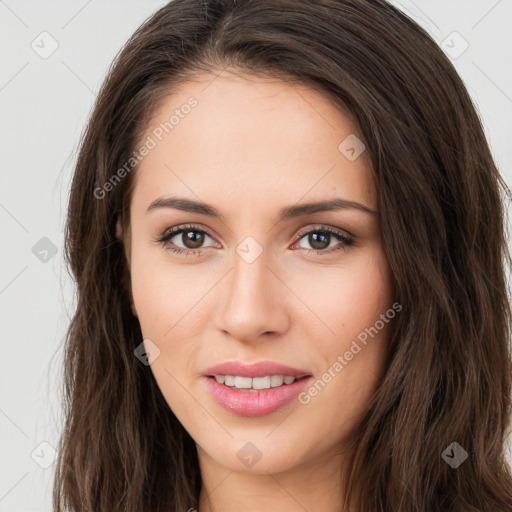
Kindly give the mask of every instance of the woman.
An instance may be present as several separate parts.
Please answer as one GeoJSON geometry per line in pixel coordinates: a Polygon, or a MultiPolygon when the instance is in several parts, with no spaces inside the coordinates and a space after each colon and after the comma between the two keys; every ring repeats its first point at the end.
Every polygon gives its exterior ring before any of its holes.
{"type": "Polygon", "coordinates": [[[228,512],[232,510],[398,511],[512,511],[512,478],[503,447],[510,427],[511,360],[510,311],[506,287],[507,252],[501,190],[506,188],[494,163],[477,114],[462,81],[435,42],[413,21],[383,0],[254,0],[173,0],[138,28],[117,58],[103,86],[83,139],[71,189],[66,236],[67,259],[78,285],[78,306],[68,333],[65,363],[67,419],[62,439],[54,491],[55,510],[228,512]]]}

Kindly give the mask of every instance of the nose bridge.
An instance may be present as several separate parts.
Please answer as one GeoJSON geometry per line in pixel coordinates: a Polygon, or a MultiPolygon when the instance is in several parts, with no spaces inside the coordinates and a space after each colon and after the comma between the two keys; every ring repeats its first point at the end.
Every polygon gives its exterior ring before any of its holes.
{"type": "Polygon", "coordinates": [[[269,289],[272,285],[269,278],[271,273],[268,266],[266,255],[262,253],[253,260],[252,258],[248,259],[239,254],[240,247],[239,247],[233,261],[233,270],[230,281],[230,286],[228,303],[236,308],[240,317],[248,319],[250,311],[255,311],[263,312],[269,304],[272,299],[272,293],[269,289]]]}
{"type": "Polygon", "coordinates": [[[226,284],[226,296],[220,317],[221,329],[230,333],[235,339],[248,341],[266,332],[281,331],[285,326],[287,316],[278,299],[280,283],[270,268],[270,263],[262,247],[249,237],[239,244],[233,257],[233,268],[226,284]]]}

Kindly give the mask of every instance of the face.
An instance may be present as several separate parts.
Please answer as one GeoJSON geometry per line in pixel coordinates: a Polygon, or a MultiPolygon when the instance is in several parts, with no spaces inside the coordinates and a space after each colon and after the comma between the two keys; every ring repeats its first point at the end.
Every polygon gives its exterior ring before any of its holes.
{"type": "Polygon", "coordinates": [[[133,303],[148,350],[158,355],[149,366],[170,408],[199,446],[200,456],[232,470],[259,473],[284,471],[332,455],[357,427],[357,422],[383,375],[393,302],[390,272],[379,233],[377,199],[366,156],[349,119],[325,97],[308,88],[272,80],[224,73],[218,77],[204,75],[175,89],[159,107],[143,138],[150,147],[137,170],[130,210],[130,268],[133,303]],[[307,204],[337,201],[337,209],[301,208],[307,204]],[[234,363],[231,367],[210,369],[222,363],[234,363]]]}

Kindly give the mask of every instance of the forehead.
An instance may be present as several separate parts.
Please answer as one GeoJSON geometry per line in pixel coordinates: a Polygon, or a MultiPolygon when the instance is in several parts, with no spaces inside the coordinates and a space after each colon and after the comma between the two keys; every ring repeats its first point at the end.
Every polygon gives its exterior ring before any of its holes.
{"type": "Polygon", "coordinates": [[[262,206],[263,199],[269,204],[298,202],[303,197],[308,202],[329,195],[363,202],[371,208],[376,209],[376,197],[366,152],[354,160],[347,158],[346,146],[361,137],[352,121],[325,96],[303,85],[292,84],[275,79],[225,74],[219,76],[203,74],[173,89],[161,102],[147,126],[143,141],[152,140],[152,148],[142,160],[137,168],[133,202],[136,208],[166,193],[185,195],[236,208],[262,206]]]}

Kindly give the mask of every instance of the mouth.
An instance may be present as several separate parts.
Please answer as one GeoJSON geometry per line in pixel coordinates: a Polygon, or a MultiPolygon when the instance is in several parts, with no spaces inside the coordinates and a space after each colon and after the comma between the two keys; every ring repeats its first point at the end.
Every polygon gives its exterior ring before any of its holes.
{"type": "Polygon", "coordinates": [[[211,398],[222,408],[230,413],[240,416],[253,417],[268,415],[292,403],[313,378],[313,374],[308,371],[269,361],[264,361],[253,364],[247,364],[235,361],[231,361],[217,365],[206,370],[202,375],[211,398]]]}
{"type": "Polygon", "coordinates": [[[309,374],[297,377],[290,375],[271,375],[256,377],[247,377],[236,375],[228,375],[218,374],[216,375],[208,375],[207,377],[214,380],[220,384],[235,391],[244,392],[253,392],[264,391],[291,385],[296,382],[313,376],[309,374]]]}

